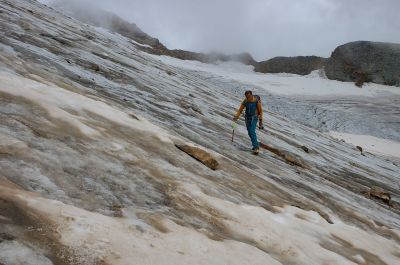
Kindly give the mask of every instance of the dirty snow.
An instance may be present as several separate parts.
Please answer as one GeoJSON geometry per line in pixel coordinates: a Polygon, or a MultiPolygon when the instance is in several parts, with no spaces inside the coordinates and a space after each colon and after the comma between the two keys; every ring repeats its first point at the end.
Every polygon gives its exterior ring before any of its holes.
{"type": "Polygon", "coordinates": [[[121,265],[136,264],[150,265],[165,264],[213,264],[217,265],[221,264],[255,264],[267,264],[276,265],[281,264],[264,252],[252,246],[236,241],[215,241],[194,230],[180,226],[166,219],[158,220],[169,232],[163,233],[158,231],[153,228],[133,226],[132,223],[141,223],[139,221],[122,218],[113,218],[87,211],[55,201],[31,196],[27,193],[17,194],[16,197],[26,203],[29,210],[51,219],[57,227],[61,243],[70,248],[76,255],[70,259],[79,264],[85,264],[89,262],[104,261],[111,264],[121,265]]]}
{"type": "Polygon", "coordinates": [[[156,217],[160,225],[165,231],[160,231],[145,225],[132,213],[120,218],[114,218],[86,211],[57,201],[45,199],[5,187],[0,187],[3,194],[12,193],[13,201],[26,203],[27,210],[32,211],[37,215],[46,216],[59,234],[61,243],[70,249],[75,255],[72,259],[77,263],[103,261],[112,264],[152,264],[253,264],[284,264],[317,265],[323,264],[338,265],[349,265],[358,264],[359,260],[368,260],[369,255],[374,255],[387,264],[395,264],[399,260],[395,253],[400,253],[400,247],[395,242],[366,232],[348,225],[335,218],[335,224],[330,224],[317,213],[289,206],[277,207],[271,212],[259,207],[242,204],[240,205],[204,194],[196,185],[185,183],[177,191],[197,201],[198,207],[214,211],[226,227],[236,241],[227,240],[215,241],[195,230],[181,226],[161,216],[156,217]],[[349,245],[350,250],[357,250],[357,253],[369,253],[364,257],[360,254],[353,258],[353,253],[336,253],[334,248],[329,249],[329,244],[339,245],[344,243],[349,245]],[[254,246],[243,243],[252,241],[254,246]]]}
{"type": "Polygon", "coordinates": [[[186,184],[184,190],[189,193],[191,198],[200,200],[208,206],[220,212],[223,216],[226,224],[230,230],[236,237],[246,241],[253,241],[257,242],[257,246],[278,259],[284,264],[295,264],[314,265],[324,264],[337,265],[356,264],[321,245],[329,241],[335,244],[341,242],[334,237],[336,237],[352,246],[352,248],[362,250],[376,255],[382,260],[388,264],[396,264],[398,258],[394,253],[400,252],[400,246],[393,241],[389,240],[373,235],[354,227],[347,225],[337,218],[335,218],[334,224],[330,224],[316,212],[312,211],[307,211],[291,206],[279,207],[275,207],[275,213],[266,210],[260,207],[256,207],[247,205],[239,205],[219,199],[208,196],[203,193],[195,186],[186,184]]]}

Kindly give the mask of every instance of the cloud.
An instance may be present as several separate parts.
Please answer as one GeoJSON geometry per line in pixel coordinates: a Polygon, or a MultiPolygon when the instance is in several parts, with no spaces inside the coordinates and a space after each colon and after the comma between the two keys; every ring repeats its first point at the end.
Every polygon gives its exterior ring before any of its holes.
{"type": "Polygon", "coordinates": [[[400,9],[400,1],[396,0],[245,0],[146,0],[81,0],[84,2],[115,13],[127,20],[135,23],[145,32],[161,40],[167,47],[206,52],[217,50],[227,53],[250,52],[256,59],[261,60],[277,56],[314,55],[328,57],[335,47],[350,41],[363,40],[394,42],[400,43],[400,21],[398,13],[400,9]]]}

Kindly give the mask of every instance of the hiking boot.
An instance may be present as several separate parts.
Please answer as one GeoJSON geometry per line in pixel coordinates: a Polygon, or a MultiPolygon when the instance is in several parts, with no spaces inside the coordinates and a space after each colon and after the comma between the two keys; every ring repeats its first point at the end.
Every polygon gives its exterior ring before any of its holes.
{"type": "Polygon", "coordinates": [[[259,148],[253,148],[253,154],[258,155],[259,153],[259,148]]]}

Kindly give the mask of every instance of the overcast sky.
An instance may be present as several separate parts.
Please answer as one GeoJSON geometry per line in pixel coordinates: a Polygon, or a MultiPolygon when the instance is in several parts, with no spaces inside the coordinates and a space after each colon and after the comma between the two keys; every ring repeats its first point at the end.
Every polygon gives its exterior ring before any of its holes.
{"type": "Polygon", "coordinates": [[[364,40],[392,42],[400,43],[400,0],[80,0],[119,15],[129,21],[135,23],[144,31],[150,35],[157,38],[170,49],[182,49],[205,52],[217,50],[227,53],[249,52],[258,60],[262,60],[277,56],[314,55],[329,57],[334,48],[349,41],[364,40]]]}

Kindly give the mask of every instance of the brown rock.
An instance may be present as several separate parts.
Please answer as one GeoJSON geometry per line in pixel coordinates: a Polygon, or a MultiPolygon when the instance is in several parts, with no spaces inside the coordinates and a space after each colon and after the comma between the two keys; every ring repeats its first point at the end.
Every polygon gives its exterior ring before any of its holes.
{"type": "Polygon", "coordinates": [[[286,153],[281,156],[288,162],[297,166],[302,167],[306,167],[303,164],[298,158],[291,154],[286,153]]]}
{"type": "Polygon", "coordinates": [[[260,142],[260,147],[265,149],[279,156],[284,159],[289,163],[303,168],[308,168],[301,160],[294,155],[287,152],[288,151],[283,151],[268,145],[260,142]]]}
{"type": "Polygon", "coordinates": [[[92,70],[96,71],[96,72],[100,71],[100,69],[99,65],[93,63],[91,66],[92,70]]]}
{"type": "Polygon", "coordinates": [[[293,156],[289,154],[284,154],[283,157],[285,160],[289,162],[295,164],[293,163],[297,162],[296,158],[293,156]]]}
{"type": "Polygon", "coordinates": [[[213,170],[217,169],[219,165],[218,161],[210,154],[204,150],[196,147],[185,145],[176,144],[175,146],[179,149],[202,163],[206,166],[213,170]]]}
{"type": "Polygon", "coordinates": [[[277,149],[273,147],[266,144],[260,142],[259,144],[261,145],[259,146],[279,156],[282,156],[281,152],[277,149]]]}
{"type": "Polygon", "coordinates": [[[384,202],[388,204],[390,204],[391,197],[390,193],[382,188],[377,186],[370,187],[369,194],[370,199],[371,197],[376,198],[383,201],[384,202]]]}

